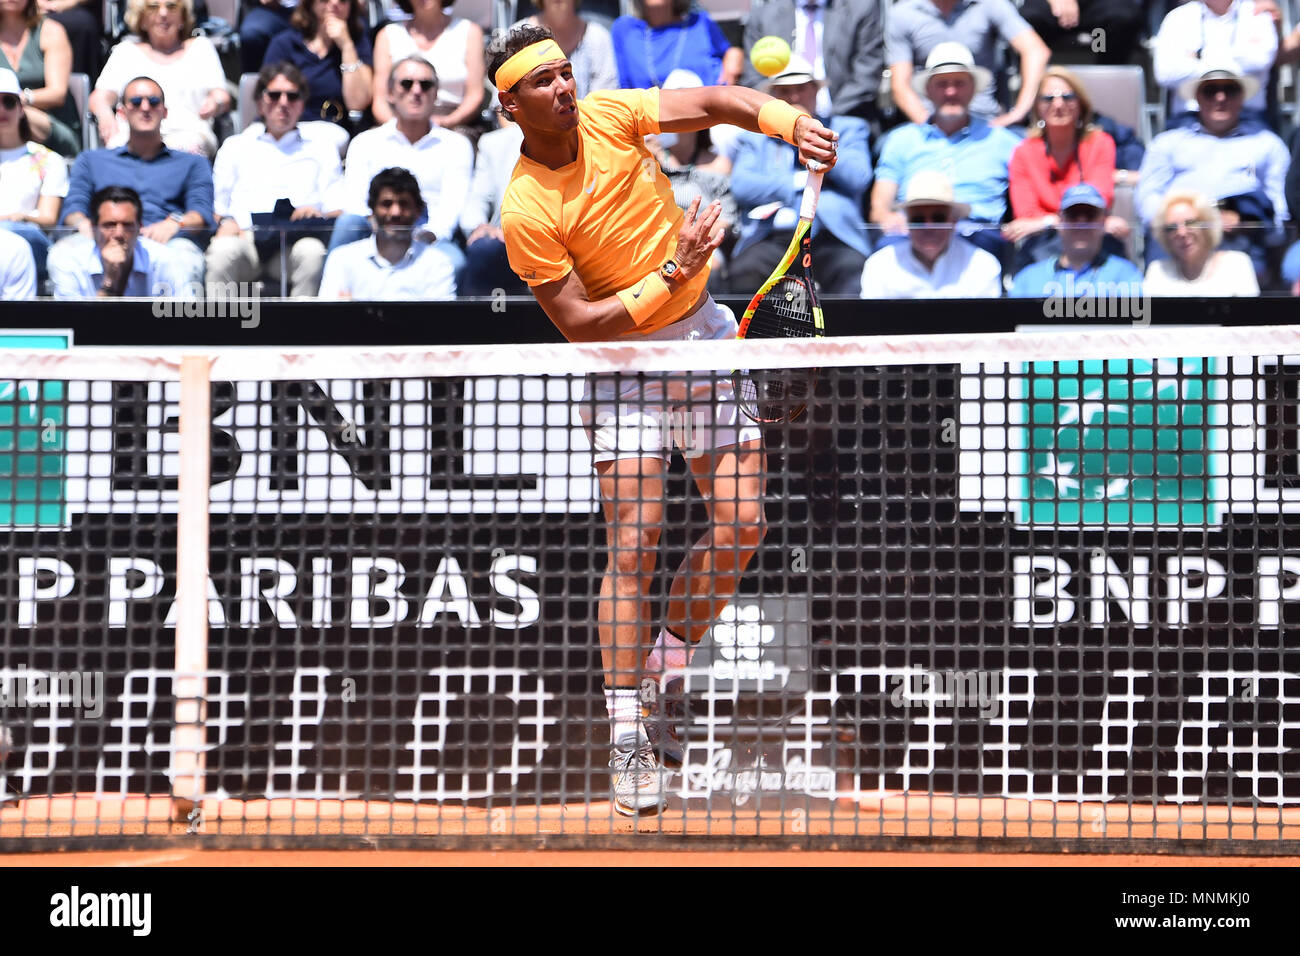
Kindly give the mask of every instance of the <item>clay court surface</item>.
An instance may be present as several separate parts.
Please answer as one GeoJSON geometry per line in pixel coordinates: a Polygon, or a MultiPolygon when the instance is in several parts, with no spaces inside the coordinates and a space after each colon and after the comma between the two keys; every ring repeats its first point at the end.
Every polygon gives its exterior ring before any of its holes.
{"type": "Polygon", "coordinates": [[[85,853],[27,854],[0,854],[0,867],[173,867],[356,866],[395,867],[418,866],[492,867],[499,866],[573,867],[790,866],[880,867],[885,866],[927,867],[931,866],[1104,867],[1252,867],[1300,866],[1300,859],[1097,854],[1089,855],[962,853],[779,851],[716,852],[694,850],[687,852],[657,851],[291,851],[241,851],[169,850],[161,851],[105,851],[85,853]]]}
{"type": "Polygon", "coordinates": [[[1231,839],[1266,851],[1271,840],[1300,841],[1300,812],[1220,806],[1132,806],[930,796],[902,793],[881,798],[821,803],[806,810],[760,811],[752,807],[714,814],[671,805],[664,814],[632,820],[615,814],[608,803],[480,809],[357,801],[204,801],[200,821],[187,824],[166,796],[104,800],[81,794],[28,800],[0,809],[0,838],[82,838],[76,852],[0,853],[0,866],[606,866],[610,865],[893,866],[1005,865],[1024,866],[1295,866],[1300,857],[1123,853],[1004,853],[993,847],[976,852],[907,849],[885,851],[773,849],[772,838],[797,843],[806,838],[991,838],[1068,840],[1151,839],[1209,843],[1231,839]],[[184,845],[189,838],[335,837],[344,845],[337,849],[206,849],[184,845]],[[636,849],[624,843],[698,836],[729,841],[758,836],[764,848],[736,850],[711,846],[636,849]],[[384,839],[441,839],[493,843],[485,850],[383,848],[384,839]],[[86,838],[136,836],[177,845],[83,852],[86,838]],[[617,849],[588,850],[571,846],[584,837],[622,840],[617,849]],[[567,841],[568,846],[534,850],[529,843],[567,841]],[[522,848],[504,849],[514,837],[522,848]]]}

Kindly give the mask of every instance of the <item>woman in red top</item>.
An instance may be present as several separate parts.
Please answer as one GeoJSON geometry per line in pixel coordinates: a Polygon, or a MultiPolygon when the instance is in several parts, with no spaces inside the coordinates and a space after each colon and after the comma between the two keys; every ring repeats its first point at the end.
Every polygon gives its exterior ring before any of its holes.
{"type": "MultiPolygon", "coordinates": [[[[1026,139],[1014,150],[1009,165],[1010,197],[1014,219],[1002,228],[1005,238],[1022,244],[1018,258],[1031,262],[1059,251],[1059,239],[1056,235],[1061,197],[1067,189],[1084,181],[1094,186],[1110,204],[1114,196],[1116,144],[1108,134],[1092,125],[1093,107],[1081,82],[1069,70],[1054,66],[1045,71],[1035,102],[1033,121],[1026,139]]],[[[1106,233],[1121,241],[1128,237],[1129,226],[1123,218],[1111,215],[1106,218],[1106,233]]]]}

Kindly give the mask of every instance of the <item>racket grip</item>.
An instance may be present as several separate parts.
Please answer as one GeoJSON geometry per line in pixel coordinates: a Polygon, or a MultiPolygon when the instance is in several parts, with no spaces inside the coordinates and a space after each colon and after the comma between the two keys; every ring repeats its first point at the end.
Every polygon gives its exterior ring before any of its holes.
{"type": "Polygon", "coordinates": [[[809,173],[802,199],[800,211],[800,218],[810,221],[814,219],[825,172],[825,166],[814,161],[808,164],[809,173]]]}

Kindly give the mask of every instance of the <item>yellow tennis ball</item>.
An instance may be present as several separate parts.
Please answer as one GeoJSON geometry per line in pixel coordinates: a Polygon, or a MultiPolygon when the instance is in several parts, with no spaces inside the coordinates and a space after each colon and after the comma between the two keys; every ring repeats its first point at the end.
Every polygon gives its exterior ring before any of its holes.
{"type": "Polygon", "coordinates": [[[751,50],[750,57],[752,64],[759,73],[766,77],[775,76],[785,69],[789,62],[791,55],[790,45],[780,37],[770,35],[761,38],[756,42],[751,50]]]}

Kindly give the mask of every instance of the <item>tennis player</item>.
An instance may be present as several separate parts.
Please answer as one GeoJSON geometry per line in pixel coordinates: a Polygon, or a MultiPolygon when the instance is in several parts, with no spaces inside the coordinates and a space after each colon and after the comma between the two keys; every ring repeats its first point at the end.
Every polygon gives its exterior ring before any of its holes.
{"type": "MultiPolygon", "coordinates": [[[[701,209],[698,198],[684,214],[675,204],[669,182],[643,143],[650,133],[695,131],[723,123],[779,137],[797,147],[801,160],[834,165],[837,135],[802,110],[745,87],[600,91],[578,102],[571,64],[547,29],[523,24],[491,42],[487,66],[505,116],[518,123],[524,133],[521,155],[503,198],[501,217],[509,261],[561,333],[570,341],[724,339],[738,332],[734,315],[706,292],[710,258],[724,237],[718,202],[701,209]]],[[[658,811],[664,803],[661,764],[680,766],[683,754],[674,727],[657,712],[656,677],[685,670],[692,646],[706,633],[731,596],[764,535],[764,460],[760,432],[736,407],[728,373],[715,381],[708,375],[605,375],[589,379],[582,415],[593,446],[610,552],[599,598],[598,619],[612,737],[611,769],[615,808],[626,815],[658,811]],[[693,445],[683,450],[709,512],[710,526],[682,562],[670,587],[666,619],[653,646],[648,594],[655,572],[664,505],[664,482],[675,435],[693,445]]]]}

